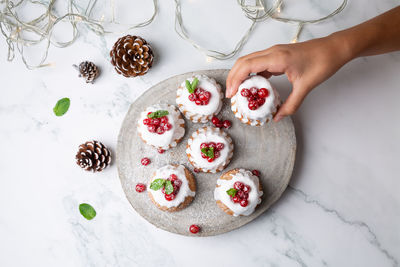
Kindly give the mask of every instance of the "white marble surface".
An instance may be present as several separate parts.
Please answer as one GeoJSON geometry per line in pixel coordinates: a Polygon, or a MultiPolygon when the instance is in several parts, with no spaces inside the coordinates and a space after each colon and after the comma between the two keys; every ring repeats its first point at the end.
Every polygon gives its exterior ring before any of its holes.
{"type": "MultiPolygon", "coordinates": [[[[118,36],[99,37],[81,28],[82,35],[74,45],[65,49],[51,48],[48,61],[56,63],[54,67],[32,71],[26,70],[18,57],[13,63],[7,63],[5,41],[0,42],[1,95],[0,100],[0,266],[236,266],[240,265],[249,266],[398,266],[400,262],[400,141],[400,89],[400,53],[393,53],[388,55],[357,59],[346,66],[311,94],[294,117],[299,146],[293,177],[290,186],[275,206],[251,224],[227,234],[206,238],[188,238],[158,230],[136,214],[124,196],[117,174],[116,164],[101,174],[86,173],[75,165],[74,157],[79,144],[90,139],[99,139],[115,151],[120,124],[131,102],[152,85],[171,76],[192,70],[216,68],[230,68],[235,60],[206,62],[205,57],[176,35],[173,29],[174,1],[160,1],[160,11],[154,23],[145,28],[129,32],[145,37],[154,47],[157,59],[152,70],[143,78],[127,79],[116,74],[109,62],[108,51],[118,36]],[[94,85],[86,85],[70,65],[87,59],[96,62],[102,69],[102,75],[94,85]],[[64,117],[55,117],[52,112],[53,105],[62,97],[71,97],[71,108],[64,117]],[[78,213],[78,205],[83,202],[91,203],[99,213],[93,221],[87,221],[78,213]]],[[[235,1],[223,0],[207,16],[202,3],[215,1],[184,1],[183,9],[189,30],[197,40],[214,48],[225,49],[231,48],[249,23],[240,13],[235,1]],[[232,4],[223,12],[221,3],[232,4]],[[220,27],[212,27],[212,23],[220,23],[220,27]]],[[[345,11],[330,22],[307,27],[302,40],[325,35],[361,22],[399,4],[397,0],[368,1],[352,0],[345,11]]],[[[272,21],[267,21],[258,25],[241,55],[279,43],[288,42],[292,37],[295,27],[272,21]]],[[[308,8],[317,1],[293,1],[285,1],[288,12],[303,17],[325,13],[327,8],[308,8]]],[[[283,96],[287,96],[290,86],[284,77],[271,79],[283,96]]],[[[143,10],[143,15],[131,18],[139,20],[151,14],[151,3],[145,3],[128,10],[143,10]]],[[[339,1],[328,1],[332,9],[339,1]]]]}

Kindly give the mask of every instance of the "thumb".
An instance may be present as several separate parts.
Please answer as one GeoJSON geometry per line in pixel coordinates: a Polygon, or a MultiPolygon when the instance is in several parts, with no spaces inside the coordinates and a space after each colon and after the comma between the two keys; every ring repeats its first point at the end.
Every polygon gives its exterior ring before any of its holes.
{"type": "Polygon", "coordinates": [[[286,100],[278,110],[274,117],[274,122],[278,122],[285,117],[293,114],[297,111],[307,94],[307,90],[294,87],[292,91],[286,100]]]}

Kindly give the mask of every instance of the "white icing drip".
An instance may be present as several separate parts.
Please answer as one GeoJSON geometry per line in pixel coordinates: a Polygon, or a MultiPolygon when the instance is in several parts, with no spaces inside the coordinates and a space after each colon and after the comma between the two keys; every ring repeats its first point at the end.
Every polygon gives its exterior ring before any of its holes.
{"type": "Polygon", "coordinates": [[[187,196],[195,197],[195,192],[190,189],[188,181],[185,174],[185,168],[181,165],[175,166],[171,165],[167,165],[158,169],[153,177],[150,181],[147,187],[153,198],[157,203],[164,207],[170,208],[179,206],[184,201],[187,196]],[[152,190],[150,187],[151,183],[156,179],[167,179],[171,174],[175,174],[182,182],[182,184],[178,193],[174,199],[170,201],[166,200],[164,195],[161,190],[152,190]]]}
{"type": "Polygon", "coordinates": [[[192,162],[195,167],[204,171],[209,171],[215,173],[220,167],[228,165],[233,154],[233,148],[232,139],[224,132],[216,128],[208,127],[204,127],[193,133],[192,138],[189,138],[188,143],[188,147],[186,151],[192,162]],[[209,143],[207,142],[224,143],[224,148],[220,152],[220,157],[216,159],[212,162],[208,162],[207,159],[202,158],[201,153],[200,147],[201,143],[209,143]]]}
{"type": "Polygon", "coordinates": [[[144,111],[140,115],[138,122],[138,131],[141,135],[143,140],[144,140],[150,145],[166,150],[177,145],[176,141],[182,138],[185,132],[185,128],[179,125],[184,124],[184,120],[179,118],[180,113],[175,106],[166,104],[158,104],[149,107],[144,111]],[[160,135],[156,133],[152,133],[148,131],[147,126],[143,124],[143,120],[147,117],[147,113],[156,111],[158,110],[166,110],[170,113],[167,116],[170,124],[173,126],[171,130],[167,131],[160,135]]]}
{"type": "Polygon", "coordinates": [[[259,190],[259,180],[257,176],[253,175],[249,170],[239,169],[238,173],[232,176],[232,180],[218,179],[217,182],[217,186],[214,191],[214,196],[215,200],[219,200],[229,208],[233,213],[235,217],[240,215],[247,216],[252,214],[259,203],[261,203],[261,197],[263,194],[263,192],[259,190]],[[239,181],[250,186],[251,190],[249,193],[248,201],[248,205],[246,207],[242,207],[239,203],[234,203],[230,198],[230,196],[225,192],[234,186],[232,185],[237,181],[239,181]]]}
{"type": "Polygon", "coordinates": [[[252,76],[246,80],[239,86],[238,91],[231,99],[232,107],[231,105],[232,110],[237,118],[241,119],[243,123],[250,122],[251,125],[257,125],[259,122],[261,126],[268,120],[266,119],[272,120],[273,113],[277,111],[277,106],[281,103],[279,95],[266,78],[256,75],[252,76]],[[269,96],[265,98],[265,102],[262,106],[255,110],[250,110],[248,107],[248,102],[247,98],[242,96],[240,92],[243,88],[251,89],[251,87],[262,88],[266,88],[269,92],[269,96]]]}
{"type": "Polygon", "coordinates": [[[222,107],[222,100],[224,96],[222,92],[221,87],[213,78],[208,77],[204,75],[197,75],[192,77],[188,79],[191,83],[196,76],[199,80],[198,87],[205,89],[211,93],[211,97],[209,103],[206,105],[197,105],[193,102],[188,99],[189,93],[187,89],[184,81],[177,90],[177,94],[176,103],[178,104],[179,108],[186,118],[190,119],[194,122],[198,122],[205,123],[209,121],[212,117],[214,115],[218,114],[222,107]]]}

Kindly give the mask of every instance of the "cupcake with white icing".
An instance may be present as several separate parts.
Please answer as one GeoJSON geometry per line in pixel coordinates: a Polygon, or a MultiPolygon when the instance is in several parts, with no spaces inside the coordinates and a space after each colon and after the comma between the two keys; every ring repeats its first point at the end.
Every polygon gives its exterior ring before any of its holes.
{"type": "Polygon", "coordinates": [[[167,104],[159,104],[148,107],[141,113],[138,122],[138,134],[144,142],[157,148],[165,150],[176,146],[180,142],[183,137],[185,132],[184,123],[185,123],[180,113],[175,106],[167,104]]]}
{"type": "Polygon", "coordinates": [[[202,75],[195,75],[184,81],[177,90],[177,95],[176,102],[180,110],[184,115],[188,119],[195,123],[205,123],[211,120],[213,116],[218,114],[222,107],[223,94],[220,85],[212,78],[202,75]]]}
{"type": "Polygon", "coordinates": [[[217,184],[214,193],[214,197],[218,206],[226,213],[233,216],[250,216],[261,202],[261,198],[263,194],[262,187],[258,177],[256,176],[250,171],[242,169],[234,169],[225,173],[217,180],[217,184]]]}
{"type": "Polygon", "coordinates": [[[184,209],[186,207],[193,201],[196,191],[196,184],[193,175],[182,165],[167,165],[158,169],[157,169],[150,181],[148,187],[148,194],[152,202],[161,210],[172,212],[184,209]]]}
{"type": "Polygon", "coordinates": [[[229,135],[220,129],[212,127],[205,127],[199,129],[192,134],[188,141],[186,152],[189,162],[199,171],[213,173],[221,171],[229,164],[233,154],[233,148],[234,148],[232,140],[229,135]]]}
{"type": "Polygon", "coordinates": [[[231,99],[231,108],[237,118],[244,123],[254,126],[260,126],[272,120],[273,116],[275,115],[280,104],[281,103],[279,95],[266,78],[258,75],[254,75],[247,79],[239,86],[238,91],[231,99]]]}

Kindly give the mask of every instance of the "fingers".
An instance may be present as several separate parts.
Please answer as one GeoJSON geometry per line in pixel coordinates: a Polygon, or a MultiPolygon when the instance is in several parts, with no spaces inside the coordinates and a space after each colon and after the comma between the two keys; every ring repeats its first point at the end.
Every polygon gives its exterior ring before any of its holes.
{"type": "Polygon", "coordinates": [[[296,88],[296,90],[293,88],[292,92],[283,104],[278,110],[278,111],[273,118],[275,122],[278,122],[285,117],[294,114],[298,109],[306,96],[308,92],[304,89],[296,88]]]}

